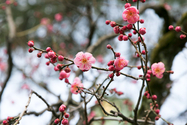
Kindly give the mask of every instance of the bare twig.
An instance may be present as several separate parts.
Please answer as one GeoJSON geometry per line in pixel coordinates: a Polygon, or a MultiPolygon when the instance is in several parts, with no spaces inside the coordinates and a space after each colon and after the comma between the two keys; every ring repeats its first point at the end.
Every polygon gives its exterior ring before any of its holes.
{"type": "Polygon", "coordinates": [[[44,98],[34,91],[32,91],[35,95],[39,97],[47,106],[48,107],[48,111],[51,111],[55,117],[58,117],[55,111],[54,110],[47,102],[44,98]]]}
{"type": "Polygon", "coordinates": [[[33,94],[33,92],[32,90],[29,96],[29,98],[24,110],[20,115],[20,116],[16,122],[15,121],[14,125],[17,125],[27,111],[27,109],[30,103],[32,94],[33,94]]]}
{"type": "MultiPolygon", "coordinates": [[[[116,121],[120,121],[118,122],[125,121],[121,118],[115,117],[93,117],[89,122],[88,124],[90,124],[94,121],[98,121],[107,120],[116,121]]],[[[148,125],[149,124],[155,125],[155,123],[151,121],[147,121],[148,125]]],[[[138,123],[144,123],[144,120],[138,119],[138,121],[137,119],[138,123]]],[[[133,120],[132,118],[128,118],[128,119],[133,120]]]]}

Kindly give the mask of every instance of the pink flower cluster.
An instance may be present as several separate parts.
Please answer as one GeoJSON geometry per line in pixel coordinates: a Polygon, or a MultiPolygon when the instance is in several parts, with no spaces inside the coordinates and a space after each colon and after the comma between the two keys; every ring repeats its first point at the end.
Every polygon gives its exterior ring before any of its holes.
{"type": "MultiPolygon", "coordinates": [[[[109,61],[107,65],[110,67],[108,68],[110,72],[111,71],[115,71],[116,72],[116,76],[119,76],[120,74],[120,72],[119,71],[123,69],[123,68],[127,66],[129,61],[124,59],[124,57],[120,57],[120,53],[116,53],[117,57],[116,55],[117,59],[109,61]]],[[[108,75],[110,76],[108,77],[113,78],[114,77],[114,73],[112,73],[108,75]]]]}
{"type": "Polygon", "coordinates": [[[122,15],[124,21],[126,21],[130,24],[132,24],[136,23],[139,19],[139,12],[136,8],[131,6],[128,4],[128,7],[127,5],[122,15]]]}
{"type": "Polygon", "coordinates": [[[73,94],[77,94],[81,92],[80,89],[83,89],[82,86],[83,88],[83,84],[82,84],[80,79],[77,77],[76,77],[71,85],[71,91],[73,94]]]}
{"type": "Polygon", "coordinates": [[[157,78],[161,79],[163,76],[164,71],[165,73],[165,65],[161,62],[157,63],[152,64],[151,68],[152,70],[152,74],[156,76],[157,78]]]}
{"type": "MultiPolygon", "coordinates": [[[[182,30],[180,26],[176,26],[175,29],[176,32],[180,32],[184,33],[182,30]]],[[[186,37],[186,35],[185,34],[181,34],[180,37],[180,39],[185,39],[186,37]]],[[[174,27],[175,26],[171,25],[167,28],[170,30],[174,30],[174,27]]]]}
{"type": "Polygon", "coordinates": [[[66,80],[70,75],[70,73],[68,73],[63,70],[62,70],[59,75],[59,79],[62,80],[65,78],[66,80]]]}
{"type": "MultiPolygon", "coordinates": [[[[66,108],[66,105],[62,104],[59,108],[59,110],[62,114],[63,113],[64,118],[62,118],[62,123],[61,121],[62,125],[68,125],[69,123],[68,119],[66,118],[69,118],[69,114],[65,112],[66,108]]],[[[55,119],[54,122],[55,124],[59,124],[60,120],[59,118],[55,119]]]]}
{"type": "Polygon", "coordinates": [[[74,61],[75,65],[81,70],[83,71],[87,71],[91,68],[92,64],[96,63],[95,62],[95,58],[92,56],[93,55],[87,52],[86,53],[80,52],[78,52],[80,53],[77,53],[75,58],[74,61]]]}
{"type": "Polygon", "coordinates": [[[114,62],[115,68],[117,71],[123,70],[122,69],[127,66],[129,61],[124,59],[123,57],[121,57],[117,58],[114,62]]]}

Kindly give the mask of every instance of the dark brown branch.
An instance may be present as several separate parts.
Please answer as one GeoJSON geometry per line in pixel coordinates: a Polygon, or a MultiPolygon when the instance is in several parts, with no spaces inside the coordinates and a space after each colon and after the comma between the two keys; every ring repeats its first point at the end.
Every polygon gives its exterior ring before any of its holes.
{"type": "Polygon", "coordinates": [[[55,111],[54,110],[47,102],[44,98],[34,91],[31,92],[33,93],[37,96],[47,105],[48,109],[48,111],[51,111],[55,117],[58,117],[55,111]]]}
{"type": "Polygon", "coordinates": [[[6,86],[10,78],[12,72],[13,66],[12,58],[11,53],[11,43],[7,37],[7,53],[9,57],[8,58],[8,71],[7,76],[3,85],[2,84],[2,89],[0,93],[0,101],[1,103],[2,96],[6,86]]]}
{"type": "Polygon", "coordinates": [[[113,33],[111,34],[105,35],[99,38],[95,44],[90,46],[89,48],[88,46],[87,52],[91,53],[97,48],[106,40],[111,39],[117,36],[118,35],[113,33]]]}
{"type": "Polygon", "coordinates": [[[7,52],[9,57],[8,60],[8,71],[7,76],[4,83],[2,87],[2,89],[0,93],[0,101],[1,103],[1,99],[6,86],[8,82],[12,72],[13,65],[11,53],[11,41],[12,43],[14,36],[15,38],[15,34],[16,30],[15,25],[13,20],[10,6],[7,6],[5,11],[6,13],[7,20],[9,29],[9,35],[7,39],[6,37],[7,41],[7,52]]]}
{"type": "MultiPolygon", "coordinates": [[[[120,122],[125,121],[121,118],[115,117],[93,117],[89,122],[88,124],[90,124],[94,121],[100,121],[105,120],[118,121],[120,122]]],[[[155,125],[155,123],[151,121],[147,121],[148,125],[149,124],[155,125]]],[[[138,119],[138,121],[137,119],[138,123],[144,123],[144,120],[138,119]]],[[[133,120],[132,118],[128,118],[128,119],[133,120]]]]}

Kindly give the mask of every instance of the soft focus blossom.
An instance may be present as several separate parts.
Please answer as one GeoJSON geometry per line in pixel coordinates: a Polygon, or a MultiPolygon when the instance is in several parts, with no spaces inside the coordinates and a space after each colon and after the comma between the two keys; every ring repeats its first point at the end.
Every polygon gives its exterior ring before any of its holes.
{"type": "Polygon", "coordinates": [[[165,73],[165,67],[163,63],[161,62],[157,63],[152,64],[151,68],[152,70],[152,74],[156,76],[157,78],[161,79],[163,76],[164,71],[165,73]]]}
{"type": "Polygon", "coordinates": [[[91,68],[92,64],[96,63],[95,62],[95,58],[92,56],[93,55],[87,52],[86,53],[80,52],[78,52],[80,53],[77,53],[75,58],[74,61],[75,65],[80,69],[83,71],[87,71],[91,68]]]}
{"type": "Polygon", "coordinates": [[[139,12],[136,8],[131,6],[131,7],[126,8],[123,13],[122,15],[123,19],[124,20],[128,22],[129,24],[133,24],[137,22],[139,19],[139,12]]]}
{"type": "Polygon", "coordinates": [[[119,71],[120,70],[121,70],[126,66],[128,65],[128,60],[126,60],[122,57],[117,58],[114,62],[115,68],[115,69],[119,71]]]}
{"type": "Polygon", "coordinates": [[[30,88],[28,84],[24,84],[21,86],[21,90],[22,89],[30,90],[30,88]]]}
{"type": "Polygon", "coordinates": [[[0,62],[0,71],[4,71],[2,72],[6,71],[7,67],[7,64],[2,62],[0,62]]]}
{"type": "Polygon", "coordinates": [[[61,21],[63,17],[62,16],[60,13],[56,13],[58,14],[55,14],[55,20],[59,22],[60,21],[61,21]]]}
{"type": "Polygon", "coordinates": [[[50,19],[46,18],[42,18],[40,22],[40,24],[44,25],[48,25],[50,23],[50,19]]]}
{"type": "Polygon", "coordinates": [[[83,89],[80,87],[83,87],[83,85],[78,77],[76,77],[71,85],[71,91],[73,94],[77,94],[81,92],[80,89],[83,89]]]}
{"type": "Polygon", "coordinates": [[[52,32],[53,28],[53,25],[49,24],[48,26],[47,24],[47,30],[50,32],[52,32]]]}
{"type": "Polygon", "coordinates": [[[96,58],[98,62],[103,63],[104,63],[104,60],[102,55],[98,55],[96,58]]]}

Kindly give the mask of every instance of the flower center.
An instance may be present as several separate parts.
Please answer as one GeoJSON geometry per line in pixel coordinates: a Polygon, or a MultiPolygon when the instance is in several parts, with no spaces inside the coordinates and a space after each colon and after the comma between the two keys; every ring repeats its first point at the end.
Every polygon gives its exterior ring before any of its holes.
{"type": "Polygon", "coordinates": [[[82,61],[82,63],[87,63],[87,59],[85,58],[83,58],[82,61]]]}
{"type": "Polygon", "coordinates": [[[160,69],[158,68],[156,69],[155,70],[156,73],[160,73],[160,69]]]}

